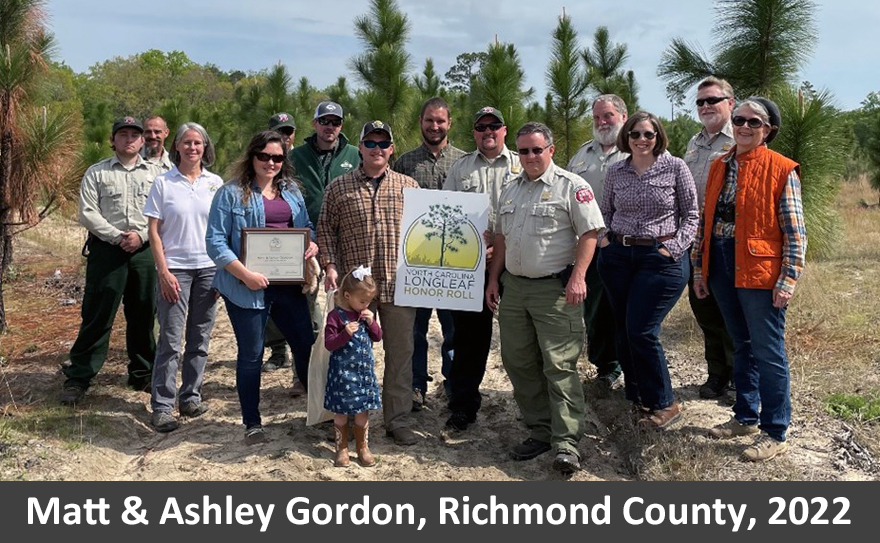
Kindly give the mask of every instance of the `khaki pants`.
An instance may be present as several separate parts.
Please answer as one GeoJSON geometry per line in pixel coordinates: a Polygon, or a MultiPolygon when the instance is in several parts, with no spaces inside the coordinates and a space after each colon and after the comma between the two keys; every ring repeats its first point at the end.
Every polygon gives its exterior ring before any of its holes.
{"type": "Polygon", "coordinates": [[[382,388],[382,399],[385,429],[390,430],[407,425],[408,415],[411,411],[413,398],[412,383],[413,330],[416,312],[415,308],[397,306],[390,303],[378,303],[379,322],[382,328],[385,353],[385,364],[382,388]]]}

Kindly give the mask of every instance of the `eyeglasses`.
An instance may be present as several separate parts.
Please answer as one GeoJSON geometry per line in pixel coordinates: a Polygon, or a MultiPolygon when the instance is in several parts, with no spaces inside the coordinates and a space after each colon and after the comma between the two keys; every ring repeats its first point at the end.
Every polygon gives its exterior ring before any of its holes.
{"type": "Polygon", "coordinates": [[[735,126],[740,127],[747,124],[749,128],[757,129],[767,124],[762,119],[758,118],[748,118],[741,116],[735,116],[732,118],[732,122],[735,126]]]}
{"type": "Polygon", "coordinates": [[[259,152],[254,155],[256,159],[262,162],[267,162],[271,161],[277,164],[282,164],[285,158],[284,154],[275,155],[271,155],[267,153],[263,152],[259,152]]]}
{"type": "Polygon", "coordinates": [[[531,153],[537,156],[541,155],[545,149],[551,146],[548,145],[544,147],[524,148],[519,148],[518,151],[519,155],[527,156],[531,153]]]}
{"type": "Polygon", "coordinates": [[[321,117],[316,121],[322,126],[327,126],[340,127],[343,123],[342,119],[336,118],[321,117]]]}
{"type": "Polygon", "coordinates": [[[286,127],[284,128],[276,130],[283,135],[288,136],[292,136],[295,131],[295,129],[290,127],[286,127]]]}
{"type": "Polygon", "coordinates": [[[643,136],[647,140],[654,140],[657,135],[657,132],[648,131],[642,132],[633,130],[628,132],[629,139],[638,140],[643,136]]]}
{"type": "Polygon", "coordinates": [[[482,124],[477,124],[473,126],[474,130],[481,133],[486,131],[487,129],[493,132],[497,132],[499,130],[504,127],[504,124],[500,122],[494,122],[496,123],[482,124]]]}
{"type": "Polygon", "coordinates": [[[393,143],[389,140],[376,141],[372,140],[365,140],[361,142],[367,149],[372,149],[378,146],[382,150],[388,149],[393,143]]]}
{"type": "Polygon", "coordinates": [[[729,99],[729,97],[723,96],[719,97],[714,97],[700,98],[696,99],[696,103],[697,107],[701,107],[706,104],[715,105],[721,102],[729,99]]]}

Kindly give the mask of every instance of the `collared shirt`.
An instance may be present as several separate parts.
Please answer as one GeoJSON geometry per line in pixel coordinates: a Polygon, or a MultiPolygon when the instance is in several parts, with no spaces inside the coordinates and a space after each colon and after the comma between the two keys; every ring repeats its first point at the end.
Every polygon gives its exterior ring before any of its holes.
{"type": "Polygon", "coordinates": [[[594,192],[597,201],[601,202],[604,194],[604,186],[608,168],[613,164],[629,157],[631,155],[620,150],[614,145],[608,153],[604,152],[600,143],[595,140],[591,140],[581,146],[570,160],[566,169],[584,178],[590,185],[594,192]]]}
{"type": "Polygon", "coordinates": [[[450,166],[467,153],[449,144],[441,149],[438,156],[434,155],[424,142],[421,146],[400,156],[394,166],[394,170],[416,180],[421,188],[432,189],[441,189],[450,166]]]}
{"type": "Polygon", "coordinates": [[[169,153],[163,148],[161,157],[155,158],[157,157],[150,157],[146,156],[146,148],[142,147],[141,156],[148,162],[157,166],[161,172],[169,172],[175,165],[171,162],[169,153]]]}
{"type": "Polygon", "coordinates": [[[495,232],[496,217],[500,199],[500,195],[509,182],[521,173],[521,165],[518,155],[504,147],[499,155],[494,159],[488,159],[478,150],[465,155],[452,165],[447,173],[446,179],[443,185],[444,190],[467,192],[484,193],[489,195],[490,205],[488,226],[490,231],[495,232]]]}
{"type": "Polygon", "coordinates": [[[673,258],[678,259],[690,248],[695,236],[699,221],[695,184],[692,176],[684,161],[665,152],[640,176],[633,167],[630,158],[612,165],[606,179],[606,189],[600,206],[608,228],[615,234],[626,235],[639,238],[654,238],[670,235],[674,237],[662,243],[673,258]]]}
{"type": "Polygon", "coordinates": [[[118,157],[115,155],[91,166],[85,173],[81,183],[79,199],[79,221],[91,233],[103,241],[116,245],[120,244],[124,232],[137,231],[144,243],[148,241],[147,219],[142,212],[154,179],[160,172],[155,165],[147,162],[138,156],[134,165],[128,168],[119,163],[118,157]]]}
{"type": "MultiPolygon", "coordinates": [[[[779,225],[783,233],[782,270],[775,287],[792,294],[804,267],[807,242],[801,191],[801,182],[796,170],[792,170],[786,180],[779,203],[778,214],[779,225]]],[[[719,204],[735,205],[738,165],[734,154],[723,159],[727,166],[724,184],[718,200],[719,204]]],[[[695,278],[702,278],[702,258],[701,245],[703,238],[703,231],[701,227],[697,232],[692,257],[695,278]]],[[[716,215],[713,219],[713,235],[719,237],[735,237],[735,223],[726,222],[716,215]]],[[[705,218],[701,216],[700,225],[705,218]]]]}
{"type": "Polygon", "coordinates": [[[687,146],[687,150],[684,159],[693,176],[696,185],[699,209],[703,210],[708,175],[711,164],[714,160],[720,157],[730,150],[735,144],[731,122],[729,120],[719,133],[710,136],[705,127],[698,133],[692,137],[687,146]]]}
{"type": "Polygon", "coordinates": [[[144,209],[144,215],[160,220],[158,230],[168,269],[200,269],[213,267],[214,263],[207,254],[205,240],[209,211],[214,196],[223,184],[223,180],[217,175],[203,169],[194,182],[181,173],[175,165],[170,171],[160,175],[155,178],[144,209]]]}
{"type": "Polygon", "coordinates": [[[497,218],[496,230],[505,236],[505,267],[511,274],[533,278],[543,277],[557,273],[575,261],[578,238],[591,230],[598,230],[604,227],[602,216],[589,184],[580,177],[551,163],[544,174],[532,182],[524,172],[513,179],[501,193],[501,202],[497,218]]]}
{"type": "Polygon", "coordinates": [[[326,190],[317,229],[321,265],[326,268],[330,263],[335,265],[340,278],[359,265],[370,267],[372,275],[379,289],[379,302],[393,303],[401,225],[403,212],[403,188],[419,188],[416,180],[387,168],[376,188],[374,180],[360,167],[333,180],[326,190]]]}

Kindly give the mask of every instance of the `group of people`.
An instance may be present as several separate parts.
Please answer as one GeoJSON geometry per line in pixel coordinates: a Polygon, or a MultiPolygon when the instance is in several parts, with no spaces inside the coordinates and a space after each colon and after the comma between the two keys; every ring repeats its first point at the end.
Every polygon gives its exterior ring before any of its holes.
{"type": "Polygon", "coordinates": [[[515,150],[506,148],[507,127],[501,110],[484,106],[473,115],[474,152],[467,153],[449,144],[450,106],[440,97],[426,101],[418,115],[423,144],[392,162],[395,138],[389,125],[375,120],[362,127],[355,147],[343,136],[343,106],[322,101],[315,110],[312,135],[294,148],[295,124],[287,112],[271,117],[268,130],[254,135],[226,183],[208,170],[214,159],[213,145],[203,126],[183,123],[166,154],[162,142],[169,132],[161,118],[117,120],[112,131],[113,156],[87,170],[80,193],[80,221],[90,231],[82,326],[65,371],[62,402],[80,403],[106,356],[112,322],[121,300],[126,310],[129,386],[152,393],[152,425],[162,433],[176,429],[175,401],[181,417],[198,417],[209,409],[200,394],[217,300],[222,297],[237,341],[236,382],[247,444],[266,441],[259,410],[262,357],[272,323],[294,355],[294,394],[307,392],[309,356],[317,333],[324,328],[324,347],[331,352],[323,406],[335,414],[336,466],[348,466],[349,417],[353,417],[358,462],[367,467],[376,464],[368,446],[369,411],[382,409],[385,433],[398,445],[412,445],[423,439],[411,414],[427,403],[427,332],[432,310],[396,305],[394,295],[404,187],[486,193],[490,201],[483,311],[437,311],[443,333],[441,374],[450,412],[445,432],[465,432],[477,421],[495,314],[499,324],[502,361],[529,435],[509,452],[514,460],[528,460],[553,450],[553,469],[568,474],[580,469],[578,444],[584,432],[585,399],[577,368],[586,335],[587,357],[597,368],[596,393],[608,396],[622,373],[624,393],[640,426],[664,430],[681,418],[659,337],[662,322],[688,285],[690,305],[704,334],[708,377],[699,394],[712,399],[735,387],[734,418],[708,431],[716,439],[760,434],[742,454],[750,461],[768,460],[785,451],[790,414],[789,373],[784,347],[785,311],[803,267],[806,244],[798,165],[766,147],[782,126],[778,107],[767,98],[753,97],[737,104],[728,82],[710,76],[698,86],[696,105],[703,129],[690,140],[684,160],[671,156],[661,120],[644,110],[628,115],[626,104],[616,95],[600,95],[592,104],[594,139],[582,145],[565,169],[554,164],[553,134],[547,126],[532,121],[517,129],[515,150]],[[242,228],[306,228],[312,233],[302,258],[317,257],[332,310],[316,308],[316,296],[297,285],[274,284],[242,263],[242,228]],[[375,373],[372,343],[384,340],[384,374],[380,384],[375,373]],[[154,314],[160,323],[158,346],[153,337],[154,314]]]}

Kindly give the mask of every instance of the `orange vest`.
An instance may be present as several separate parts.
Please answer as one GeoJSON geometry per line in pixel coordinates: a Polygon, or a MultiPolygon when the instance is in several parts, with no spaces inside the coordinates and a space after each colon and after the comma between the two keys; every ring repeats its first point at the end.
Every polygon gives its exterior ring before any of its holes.
{"type": "MultiPolygon", "coordinates": [[[[762,145],[736,157],[738,168],[735,200],[736,204],[735,227],[735,287],[740,288],[773,289],[781,273],[783,250],[783,233],[780,227],[778,212],[780,199],[787,179],[792,170],[799,171],[799,164],[762,145]]],[[[735,148],[723,157],[716,159],[712,164],[708,175],[705,202],[702,245],[702,277],[708,279],[710,251],[716,205],[725,181],[726,164],[723,159],[735,153],[735,148]]]]}

